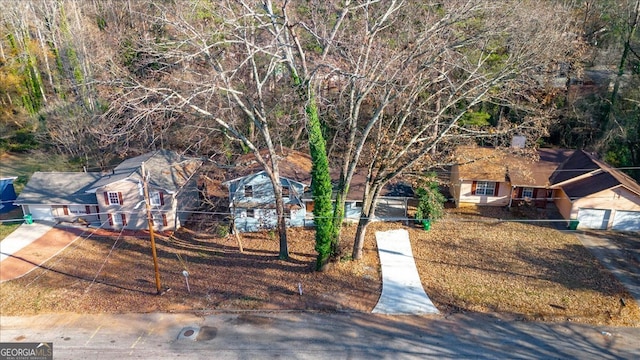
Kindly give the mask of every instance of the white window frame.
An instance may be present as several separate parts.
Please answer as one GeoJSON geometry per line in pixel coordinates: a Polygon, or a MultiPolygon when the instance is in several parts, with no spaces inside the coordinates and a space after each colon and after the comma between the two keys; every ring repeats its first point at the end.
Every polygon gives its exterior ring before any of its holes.
{"type": "Polygon", "coordinates": [[[533,188],[529,187],[527,188],[523,188],[522,192],[522,196],[523,198],[527,198],[531,199],[533,198],[534,190],[533,188]]]}
{"type": "Polygon", "coordinates": [[[477,181],[476,184],[476,188],[475,195],[488,196],[495,196],[495,192],[496,184],[495,182],[483,181],[477,181]]]}
{"type": "Polygon", "coordinates": [[[118,192],[114,192],[109,191],[107,194],[109,202],[108,205],[120,205],[120,199],[119,194],[118,192]]]}
{"type": "Polygon", "coordinates": [[[163,226],[164,221],[161,212],[153,211],[151,211],[151,216],[152,224],[155,226],[163,226]]]}
{"type": "Polygon", "coordinates": [[[149,194],[149,197],[150,205],[155,206],[161,206],[161,201],[160,192],[153,192],[149,194]]]}
{"type": "Polygon", "coordinates": [[[113,225],[114,226],[123,226],[123,222],[122,220],[121,213],[112,213],[111,217],[113,225]]]}

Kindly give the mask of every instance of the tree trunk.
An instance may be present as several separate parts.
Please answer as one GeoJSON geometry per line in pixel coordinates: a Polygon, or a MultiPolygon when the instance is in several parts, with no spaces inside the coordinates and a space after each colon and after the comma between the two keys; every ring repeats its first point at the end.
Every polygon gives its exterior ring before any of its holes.
{"type": "Polygon", "coordinates": [[[284,202],[282,196],[282,187],[279,182],[279,177],[277,183],[273,181],[275,195],[277,220],[279,236],[279,258],[285,260],[283,259],[288,259],[289,255],[288,248],[286,219],[285,215],[284,202]]]}
{"type": "Polygon", "coordinates": [[[370,187],[367,183],[363,199],[363,208],[356,233],[353,247],[352,258],[353,260],[357,260],[361,259],[364,245],[367,227],[375,215],[375,204],[379,195],[379,192],[382,187],[381,185],[374,185],[370,187]]]}

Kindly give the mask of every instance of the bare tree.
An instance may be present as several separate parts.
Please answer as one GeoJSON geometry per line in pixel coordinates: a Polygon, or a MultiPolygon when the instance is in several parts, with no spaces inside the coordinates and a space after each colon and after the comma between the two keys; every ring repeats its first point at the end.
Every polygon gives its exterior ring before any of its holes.
{"type": "Polygon", "coordinates": [[[388,182],[409,170],[420,170],[438,163],[455,144],[486,138],[496,143],[512,134],[529,134],[532,140],[544,132],[548,118],[545,100],[545,77],[554,64],[569,60],[576,38],[572,31],[568,9],[530,2],[502,1],[462,1],[436,5],[426,5],[400,1],[370,3],[363,7],[354,8],[340,37],[334,39],[336,45],[321,67],[326,70],[324,77],[342,89],[333,99],[338,102],[336,128],[336,139],[346,139],[335,145],[336,158],[340,159],[342,172],[336,206],[338,211],[343,208],[349,184],[358,167],[366,164],[367,176],[362,212],[352,254],[354,259],[360,259],[366,228],[375,214],[375,205],[381,190],[388,182]],[[499,116],[484,124],[465,120],[484,102],[509,110],[509,116],[499,116]]]}
{"type": "MultiPolygon", "coordinates": [[[[126,78],[122,84],[125,90],[105,116],[112,118],[101,131],[113,138],[127,137],[158,126],[152,117],[159,113],[170,112],[191,123],[190,127],[194,133],[205,136],[197,129],[214,130],[238,140],[253,153],[272,183],[275,196],[278,230],[280,239],[280,258],[287,258],[286,218],[278,165],[279,157],[272,127],[283,129],[285,124],[281,123],[286,116],[279,116],[278,108],[285,108],[286,101],[296,101],[295,91],[286,92],[288,77],[284,76],[278,41],[286,28],[274,27],[265,11],[248,3],[230,1],[215,6],[211,4],[204,8],[190,8],[180,11],[176,7],[166,8],[158,5],[154,20],[166,35],[161,38],[142,39],[135,49],[145,59],[140,65],[144,70],[144,76],[126,78]],[[114,118],[124,119],[126,114],[134,115],[117,128],[112,127],[114,118]],[[268,150],[268,158],[260,155],[263,148],[268,150]],[[261,137],[252,140],[254,128],[261,137]],[[195,13],[204,18],[194,21],[195,13]]],[[[171,129],[176,118],[170,118],[165,129],[171,129]]]]}

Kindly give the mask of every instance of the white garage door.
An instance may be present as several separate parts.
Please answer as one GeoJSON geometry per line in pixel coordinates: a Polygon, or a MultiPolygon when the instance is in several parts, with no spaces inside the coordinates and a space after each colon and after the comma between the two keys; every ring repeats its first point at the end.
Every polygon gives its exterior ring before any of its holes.
{"type": "Polygon", "coordinates": [[[611,215],[611,210],[597,209],[579,209],[578,214],[578,219],[579,223],[578,228],[585,229],[606,229],[611,215]]]}
{"type": "Polygon", "coordinates": [[[52,214],[51,207],[49,206],[35,206],[31,205],[27,208],[29,208],[29,212],[32,216],[33,220],[53,220],[54,218],[52,214]]]}
{"type": "Polygon", "coordinates": [[[612,225],[612,229],[616,230],[629,231],[640,231],[640,212],[636,211],[616,211],[612,225]]]}

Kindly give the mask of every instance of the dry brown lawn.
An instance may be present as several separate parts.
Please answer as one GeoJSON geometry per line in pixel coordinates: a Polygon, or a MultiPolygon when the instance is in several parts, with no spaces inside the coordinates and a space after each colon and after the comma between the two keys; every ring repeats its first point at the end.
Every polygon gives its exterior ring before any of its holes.
{"type": "MultiPolygon", "coordinates": [[[[80,238],[58,256],[22,278],[0,284],[1,315],[21,315],[55,312],[105,312],[196,311],[271,310],[372,311],[380,294],[382,281],[373,232],[404,227],[409,231],[416,263],[425,289],[442,313],[465,312],[491,313],[516,319],[551,321],[572,321],[597,324],[640,326],[640,311],[624,288],[598,263],[573,235],[538,225],[509,221],[497,222],[495,218],[509,219],[513,215],[499,208],[481,215],[477,210],[451,210],[445,219],[434,224],[431,231],[398,223],[375,223],[370,226],[362,262],[338,261],[321,273],[313,271],[315,256],[312,229],[289,229],[290,260],[278,260],[278,242],[273,233],[265,232],[242,235],[244,253],[239,253],[236,239],[182,229],[172,237],[157,236],[162,287],[170,290],[156,296],[153,267],[148,238],[132,236],[120,237],[97,234],[80,238]],[[186,269],[189,273],[189,293],[182,272],[186,269]]],[[[344,228],[345,247],[353,237],[355,225],[344,228]]]]}

